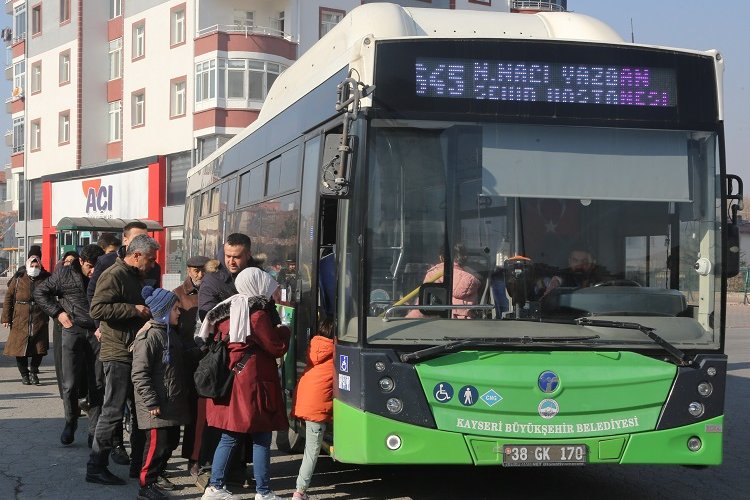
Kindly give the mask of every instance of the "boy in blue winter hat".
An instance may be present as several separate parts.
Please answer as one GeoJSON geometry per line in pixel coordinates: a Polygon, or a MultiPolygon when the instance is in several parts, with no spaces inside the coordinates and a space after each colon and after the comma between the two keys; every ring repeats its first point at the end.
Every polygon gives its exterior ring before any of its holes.
{"type": "Polygon", "coordinates": [[[134,386],[137,421],[146,434],[142,469],[139,476],[140,489],[137,498],[148,500],[169,498],[164,494],[163,489],[173,489],[174,485],[164,477],[164,470],[173,450],[177,448],[180,432],[179,427],[188,423],[189,415],[186,381],[183,358],[183,346],[176,327],[180,314],[176,294],[164,289],[147,286],[142,289],[142,295],[153,317],[137,335],[133,345],[133,356],[131,377],[134,386]]]}

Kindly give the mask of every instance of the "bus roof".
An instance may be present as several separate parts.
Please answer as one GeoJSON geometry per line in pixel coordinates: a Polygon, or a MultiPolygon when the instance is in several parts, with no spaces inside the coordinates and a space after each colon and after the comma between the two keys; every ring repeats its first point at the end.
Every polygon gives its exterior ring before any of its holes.
{"type": "MultiPolygon", "coordinates": [[[[535,14],[422,8],[407,8],[386,2],[360,5],[352,10],[327,34],[278,77],[270,90],[257,119],[250,125],[189,171],[188,177],[212,161],[342,69],[350,65],[358,67],[360,81],[371,85],[373,77],[363,64],[362,42],[365,37],[375,40],[406,38],[477,39],[533,39],[579,41],[621,45],[628,43],[608,25],[590,16],[571,12],[540,12],[535,14]]],[[[335,96],[331,96],[331,112],[334,112],[335,96]]]]}

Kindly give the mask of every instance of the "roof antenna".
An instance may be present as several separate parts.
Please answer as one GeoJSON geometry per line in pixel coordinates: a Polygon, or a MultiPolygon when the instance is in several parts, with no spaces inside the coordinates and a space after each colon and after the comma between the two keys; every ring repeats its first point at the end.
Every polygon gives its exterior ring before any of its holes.
{"type": "Polygon", "coordinates": [[[632,16],[630,20],[631,28],[631,43],[634,43],[634,31],[633,24],[633,20],[632,16]]]}

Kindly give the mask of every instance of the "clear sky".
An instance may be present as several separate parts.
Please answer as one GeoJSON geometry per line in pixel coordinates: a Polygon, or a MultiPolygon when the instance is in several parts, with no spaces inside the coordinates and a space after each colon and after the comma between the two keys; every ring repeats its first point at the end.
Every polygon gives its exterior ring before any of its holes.
{"type": "MultiPolygon", "coordinates": [[[[750,116],[750,40],[747,33],[747,21],[750,17],[750,1],[738,1],[712,2],[692,0],[568,0],[569,10],[593,16],[607,23],[626,39],[630,40],[632,18],[636,43],[660,45],[701,50],[716,49],[722,53],[725,59],[724,91],[727,168],[728,172],[741,175],[746,182],[750,193],[750,116]]],[[[10,96],[11,83],[0,76],[0,95],[5,99],[10,96]]],[[[10,129],[10,117],[3,111],[0,115],[0,125],[3,131],[10,129]]],[[[8,164],[9,148],[0,145],[0,165],[8,164]]],[[[0,27],[11,26],[11,18],[1,9],[0,14],[0,27]]]]}

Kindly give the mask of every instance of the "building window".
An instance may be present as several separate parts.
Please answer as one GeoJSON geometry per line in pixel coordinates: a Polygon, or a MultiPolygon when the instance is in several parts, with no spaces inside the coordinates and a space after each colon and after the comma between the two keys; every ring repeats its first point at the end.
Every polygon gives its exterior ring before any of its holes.
{"type": "Polygon", "coordinates": [[[346,13],[345,11],[325,8],[321,7],[319,11],[319,38],[322,38],[326,34],[337,24],[342,20],[346,13]]]}
{"type": "Polygon", "coordinates": [[[121,140],[121,115],[122,101],[109,102],[109,134],[108,136],[109,142],[116,142],[121,140]]]}
{"type": "Polygon", "coordinates": [[[185,21],[186,17],[185,12],[186,14],[185,4],[175,7],[171,12],[171,36],[170,34],[171,47],[185,43],[186,37],[186,25],[185,21]]]}
{"type": "Polygon", "coordinates": [[[250,11],[238,10],[234,10],[234,24],[237,29],[243,29],[247,30],[252,28],[254,25],[254,12],[250,11]]]}
{"type": "Polygon", "coordinates": [[[62,86],[62,84],[66,84],[70,82],[70,50],[66,50],[60,54],[59,59],[59,82],[62,86]]]}
{"type": "Polygon", "coordinates": [[[133,36],[132,59],[134,60],[142,58],[145,56],[145,20],[139,22],[133,26],[133,36]]]}
{"type": "Polygon", "coordinates": [[[24,117],[13,118],[13,137],[12,154],[18,153],[24,151],[24,135],[25,131],[24,122],[24,117]]]}
{"type": "Polygon", "coordinates": [[[25,88],[25,61],[19,61],[13,65],[13,84],[14,88],[12,92],[14,96],[19,96],[23,95],[25,88]]]}
{"type": "Polygon", "coordinates": [[[34,94],[41,92],[42,88],[42,64],[41,60],[36,62],[32,63],[31,70],[31,93],[34,94]]]}
{"type": "Polygon", "coordinates": [[[226,97],[231,99],[233,98],[242,99],[246,99],[246,90],[247,86],[245,80],[247,61],[243,59],[228,59],[226,68],[227,72],[226,83],[226,97]]]}
{"type": "Polygon", "coordinates": [[[30,147],[31,151],[38,151],[41,147],[41,119],[37,119],[30,122],[30,147]]]}
{"type": "Polygon", "coordinates": [[[70,21],[71,11],[70,0],[60,0],[60,24],[62,24],[70,21]]]}
{"type": "Polygon", "coordinates": [[[122,77],[122,48],[123,42],[122,37],[109,42],[109,70],[110,68],[109,80],[114,80],[122,77]]]}
{"type": "MultiPolygon", "coordinates": [[[[25,220],[25,184],[24,175],[18,175],[18,184],[17,186],[18,190],[17,194],[18,204],[19,209],[18,212],[18,217],[20,221],[25,220]]],[[[21,243],[21,239],[19,239],[19,246],[21,243]]]]}
{"type": "Polygon", "coordinates": [[[277,35],[282,36],[284,35],[285,25],[285,13],[286,12],[282,11],[278,13],[278,18],[271,18],[271,27],[277,35]]]}
{"type": "Polygon", "coordinates": [[[167,205],[171,206],[184,204],[186,199],[187,173],[191,166],[191,155],[188,151],[187,153],[181,153],[168,156],[167,161],[167,205]]]}
{"type": "Polygon", "coordinates": [[[59,122],[58,141],[60,145],[66,144],[70,142],[70,110],[63,111],[59,115],[59,122]]]}
{"type": "Polygon", "coordinates": [[[122,15],[122,0],[109,0],[109,19],[113,19],[122,15]]]}
{"type": "Polygon", "coordinates": [[[42,31],[42,7],[41,3],[32,8],[32,13],[31,26],[32,36],[40,35],[42,31]]]}
{"type": "Polygon", "coordinates": [[[196,90],[196,102],[215,98],[216,96],[215,88],[216,74],[216,60],[211,60],[196,64],[196,78],[195,82],[196,90]]]}
{"type": "Polygon", "coordinates": [[[25,3],[14,8],[13,31],[13,40],[20,40],[24,39],[26,35],[27,23],[27,12],[25,3]]]}
{"type": "Polygon", "coordinates": [[[139,127],[145,125],[145,90],[142,89],[132,93],[131,127],[139,127]]]}
{"type": "Polygon", "coordinates": [[[37,178],[29,181],[29,220],[42,219],[43,202],[42,197],[42,185],[41,178],[37,178]]]}
{"type": "Polygon", "coordinates": [[[170,92],[170,118],[178,117],[186,115],[186,77],[181,77],[172,81],[170,92]]]}
{"type": "Polygon", "coordinates": [[[470,4],[471,3],[478,4],[487,6],[491,6],[491,0],[468,0],[470,4]]]}

